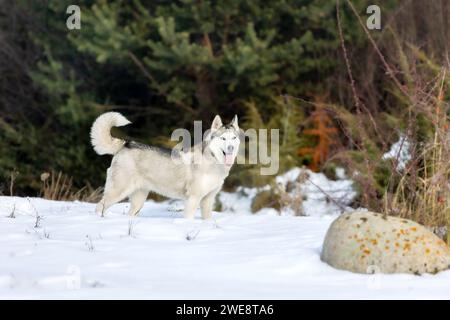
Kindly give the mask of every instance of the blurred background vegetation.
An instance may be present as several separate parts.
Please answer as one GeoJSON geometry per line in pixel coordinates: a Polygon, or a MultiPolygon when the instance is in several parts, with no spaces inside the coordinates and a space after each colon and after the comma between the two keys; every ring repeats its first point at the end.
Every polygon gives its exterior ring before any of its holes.
{"type": "MultiPolygon", "coordinates": [[[[123,130],[124,134],[142,142],[160,145],[167,144],[172,130],[181,127],[193,130],[193,120],[202,120],[207,126],[216,113],[228,120],[237,113],[244,128],[280,128],[280,172],[301,164],[333,175],[333,169],[337,164],[352,172],[360,194],[357,205],[379,210],[386,207],[387,195],[397,203],[407,196],[406,185],[415,191],[422,186],[405,183],[404,176],[430,175],[419,168],[424,162],[423,145],[448,131],[448,59],[450,3],[445,0],[365,1],[302,0],[256,1],[241,0],[123,1],[81,0],[81,30],[68,31],[66,8],[74,1],[68,0],[26,1],[0,0],[0,193],[38,196],[48,177],[41,177],[42,172],[53,172],[55,183],[66,184],[66,194],[76,197],[80,191],[102,186],[110,158],[97,156],[89,143],[89,128],[100,113],[112,110],[121,112],[134,123],[123,130]],[[381,158],[402,133],[416,145],[414,167],[398,173],[393,162],[381,158]],[[381,7],[382,30],[365,31],[366,9],[372,3],[381,7]],[[435,107],[439,104],[444,123],[436,123],[435,107]],[[58,183],[56,172],[64,173],[58,183]]],[[[227,189],[239,185],[261,185],[273,177],[260,177],[258,167],[236,166],[227,182],[227,189]]],[[[448,167],[443,167],[442,177],[448,181],[448,167]]]]}

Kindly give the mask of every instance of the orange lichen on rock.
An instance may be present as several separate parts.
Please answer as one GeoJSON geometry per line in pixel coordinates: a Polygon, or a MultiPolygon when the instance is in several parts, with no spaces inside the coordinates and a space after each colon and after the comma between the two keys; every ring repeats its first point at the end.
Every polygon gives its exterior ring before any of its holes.
{"type": "Polygon", "coordinates": [[[387,221],[369,212],[356,212],[338,218],[332,225],[326,235],[321,256],[322,260],[337,268],[366,274],[368,266],[377,265],[383,273],[409,273],[414,274],[433,273],[450,268],[450,248],[428,229],[412,221],[402,222],[406,219],[392,217],[387,221]],[[333,244],[338,244],[338,248],[334,249],[333,244]]]}

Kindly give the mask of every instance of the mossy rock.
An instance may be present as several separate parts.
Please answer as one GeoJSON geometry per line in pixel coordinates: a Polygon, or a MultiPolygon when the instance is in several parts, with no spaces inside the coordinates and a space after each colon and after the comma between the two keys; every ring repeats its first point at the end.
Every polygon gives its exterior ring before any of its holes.
{"type": "Polygon", "coordinates": [[[251,210],[254,214],[255,213],[264,208],[273,208],[277,210],[280,210],[280,195],[276,193],[271,190],[265,190],[260,192],[253,198],[251,206],[251,210]]]}
{"type": "Polygon", "coordinates": [[[327,163],[322,167],[321,172],[330,180],[334,181],[338,180],[336,173],[336,169],[337,167],[335,163],[327,163]]]}
{"type": "Polygon", "coordinates": [[[385,217],[380,214],[369,212],[355,212],[343,214],[332,223],[325,237],[321,257],[323,261],[336,268],[358,273],[409,273],[413,274],[434,273],[450,268],[450,248],[437,236],[421,225],[413,221],[389,216],[385,217]]]}
{"type": "Polygon", "coordinates": [[[220,200],[219,194],[218,196],[217,194],[215,200],[214,204],[213,211],[220,212],[224,211],[223,210],[223,205],[221,201],[220,200]]]}

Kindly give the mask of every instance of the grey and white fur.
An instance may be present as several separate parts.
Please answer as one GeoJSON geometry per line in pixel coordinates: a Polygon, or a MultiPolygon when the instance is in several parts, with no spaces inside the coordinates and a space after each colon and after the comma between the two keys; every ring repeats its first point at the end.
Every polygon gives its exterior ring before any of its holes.
{"type": "Polygon", "coordinates": [[[134,216],[139,212],[148,196],[149,192],[154,192],[170,198],[183,199],[185,203],[184,214],[185,218],[193,218],[198,207],[200,205],[202,217],[207,220],[211,216],[216,194],[221,190],[224,180],[228,175],[237,154],[240,141],[239,136],[239,129],[237,115],[228,125],[223,125],[219,115],[214,118],[210,131],[206,136],[203,142],[190,148],[187,152],[176,152],[131,141],[122,140],[111,136],[111,128],[123,126],[132,123],[118,112],[108,112],[98,117],[93,124],[91,131],[91,140],[95,151],[100,155],[107,154],[113,155],[111,165],[107,170],[107,175],[103,196],[96,208],[97,213],[103,215],[110,206],[128,197],[130,201],[129,215],[134,216]],[[201,154],[201,161],[193,161],[198,159],[197,154],[201,154]]]}

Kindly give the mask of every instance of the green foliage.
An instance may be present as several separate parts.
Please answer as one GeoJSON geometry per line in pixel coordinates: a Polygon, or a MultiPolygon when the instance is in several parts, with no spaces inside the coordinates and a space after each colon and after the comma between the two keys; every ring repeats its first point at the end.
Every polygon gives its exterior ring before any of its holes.
{"type": "MultiPolygon", "coordinates": [[[[267,136],[270,137],[270,130],[279,129],[279,140],[278,144],[279,152],[279,161],[278,159],[279,172],[284,172],[293,167],[300,165],[301,159],[296,155],[296,151],[303,142],[303,138],[298,133],[298,128],[300,124],[304,119],[304,113],[295,102],[290,99],[283,97],[278,97],[270,99],[268,106],[258,106],[253,102],[246,103],[247,110],[246,115],[241,123],[243,130],[252,128],[267,129],[267,136]],[[259,110],[268,108],[272,109],[271,113],[272,115],[268,121],[264,120],[259,110]]],[[[267,165],[259,163],[255,165],[252,164],[242,165],[235,169],[234,174],[229,183],[250,186],[261,186],[270,182],[274,176],[262,176],[260,173],[262,167],[267,167],[267,165]]],[[[266,145],[258,134],[258,148],[266,149],[269,155],[272,149],[272,142],[268,137],[266,145]]]]}
{"type": "MultiPolygon", "coordinates": [[[[82,0],[77,3],[81,8],[81,30],[68,30],[65,25],[66,9],[72,2],[68,0],[50,0],[43,2],[9,2],[16,9],[28,14],[33,23],[26,24],[12,38],[31,43],[37,56],[25,77],[35,92],[33,105],[23,104],[18,106],[21,111],[7,119],[0,115],[0,127],[4,133],[0,139],[0,146],[4,152],[0,161],[0,175],[6,178],[15,167],[21,172],[16,183],[24,193],[36,192],[40,173],[52,169],[74,177],[74,185],[80,187],[89,181],[95,186],[101,185],[109,158],[96,156],[89,143],[89,128],[96,116],[105,111],[118,109],[133,121],[133,125],[125,130],[127,134],[145,142],[154,142],[162,136],[168,136],[174,128],[183,127],[192,128],[193,120],[202,120],[209,124],[216,112],[229,119],[235,114],[250,119],[258,112],[262,121],[251,125],[256,128],[277,128],[281,130],[280,171],[298,163],[295,151],[300,143],[297,136],[298,125],[303,116],[298,108],[278,98],[282,92],[294,96],[301,96],[322,88],[324,79],[332,75],[337,66],[336,51],[339,45],[335,22],[335,3],[323,0],[267,1],[228,0],[224,1],[148,1],[138,0],[128,1],[82,0]],[[249,104],[256,106],[252,111],[249,104]]],[[[361,44],[363,37],[351,27],[345,37],[357,45],[361,44]]],[[[343,22],[347,27],[352,21],[347,9],[343,9],[343,22]]],[[[247,167],[235,169],[237,176],[229,181],[241,182],[240,175],[247,167]]],[[[0,18],[2,27],[11,24],[7,15],[0,18]]],[[[1,94],[9,92],[1,87],[1,94]]],[[[363,4],[368,1],[354,1],[363,4]]]]}
{"type": "Polygon", "coordinates": [[[334,14],[334,4],[327,1],[279,1],[268,4],[264,1],[184,1],[180,3],[162,3],[152,4],[135,0],[132,4],[119,1],[99,1],[83,10],[83,28],[78,32],[70,33],[68,38],[75,49],[92,57],[100,64],[109,64],[127,66],[136,74],[143,76],[149,88],[162,104],[187,111],[183,120],[191,121],[194,116],[210,117],[220,110],[231,116],[230,102],[242,110],[246,101],[264,102],[282,90],[295,94],[301,93],[303,88],[296,83],[312,75],[319,76],[331,70],[335,62],[327,56],[337,45],[334,22],[329,19],[334,14]]]}
{"type": "MultiPolygon", "coordinates": [[[[352,175],[351,178],[356,182],[355,186],[360,197],[356,201],[365,207],[373,208],[373,210],[381,210],[380,204],[380,200],[386,192],[389,187],[395,187],[392,172],[392,163],[388,160],[383,159],[383,154],[388,150],[383,150],[383,146],[395,142],[398,137],[392,133],[396,127],[386,126],[383,138],[370,130],[374,130],[367,115],[357,114],[352,113],[342,106],[330,105],[329,108],[335,113],[345,129],[346,138],[354,144],[353,148],[349,148],[338,152],[334,157],[334,162],[339,164],[349,169],[352,175]],[[390,136],[392,137],[388,144],[383,140],[390,136]]],[[[392,116],[380,115],[380,119],[389,119],[388,123],[394,124],[398,123],[398,118],[392,116]]]]}

